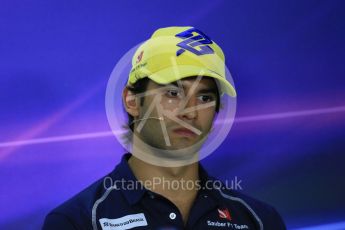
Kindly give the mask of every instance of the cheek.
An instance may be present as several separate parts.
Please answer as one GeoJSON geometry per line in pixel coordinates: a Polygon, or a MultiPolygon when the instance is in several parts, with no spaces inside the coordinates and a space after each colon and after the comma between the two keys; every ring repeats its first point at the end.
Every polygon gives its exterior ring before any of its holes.
{"type": "Polygon", "coordinates": [[[199,121],[201,125],[205,128],[209,128],[212,125],[214,117],[215,117],[215,112],[213,107],[212,109],[208,109],[202,110],[199,111],[199,121]]]}
{"type": "Polygon", "coordinates": [[[162,97],[160,101],[160,106],[163,111],[163,112],[171,114],[177,114],[180,106],[181,106],[181,100],[177,98],[170,98],[162,97]]]}
{"type": "Polygon", "coordinates": [[[154,106],[153,103],[156,103],[154,99],[151,95],[149,96],[145,96],[144,98],[144,102],[141,104],[140,109],[140,117],[143,118],[146,114],[146,116],[151,117],[155,116],[157,113],[157,105],[155,104],[154,106]],[[148,113],[147,113],[150,108],[152,110],[148,113]],[[153,109],[152,107],[153,106],[153,109]]]}

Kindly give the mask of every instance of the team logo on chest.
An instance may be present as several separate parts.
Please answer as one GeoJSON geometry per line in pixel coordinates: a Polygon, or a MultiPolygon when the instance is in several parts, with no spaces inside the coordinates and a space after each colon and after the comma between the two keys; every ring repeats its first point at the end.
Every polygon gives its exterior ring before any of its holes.
{"type": "Polygon", "coordinates": [[[233,221],[233,218],[228,208],[224,207],[222,208],[218,208],[217,211],[217,218],[214,220],[207,220],[206,223],[209,229],[233,229],[235,230],[240,229],[247,229],[247,230],[251,229],[247,224],[241,223],[237,223],[233,221]]]}
{"type": "Polygon", "coordinates": [[[124,216],[120,218],[113,219],[103,218],[99,219],[100,225],[101,223],[102,230],[123,230],[130,229],[141,226],[148,226],[144,213],[139,213],[137,214],[133,214],[124,216]]]}
{"type": "Polygon", "coordinates": [[[222,209],[218,209],[218,213],[220,218],[225,219],[230,221],[232,220],[229,210],[226,208],[222,209]]]}

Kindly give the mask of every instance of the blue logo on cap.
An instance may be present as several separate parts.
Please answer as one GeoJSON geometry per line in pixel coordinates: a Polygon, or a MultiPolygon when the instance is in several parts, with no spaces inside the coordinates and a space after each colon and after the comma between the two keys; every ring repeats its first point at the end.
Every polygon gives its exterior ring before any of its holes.
{"type": "Polygon", "coordinates": [[[187,50],[197,55],[212,54],[214,53],[214,50],[209,46],[206,44],[213,44],[212,40],[205,34],[199,30],[194,28],[192,28],[175,35],[177,37],[184,39],[183,41],[177,44],[177,46],[182,47],[176,52],[176,56],[180,55],[187,50]],[[194,31],[195,35],[192,35],[194,31]]]}

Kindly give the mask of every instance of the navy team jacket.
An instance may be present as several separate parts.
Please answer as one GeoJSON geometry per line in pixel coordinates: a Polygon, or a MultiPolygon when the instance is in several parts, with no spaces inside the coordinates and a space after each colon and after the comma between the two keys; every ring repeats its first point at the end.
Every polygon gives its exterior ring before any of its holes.
{"type": "Polygon", "coordinates": [[[286,229],[284,223],[279,215],[274,208],[268,205],[237,192],[223,187],[219,188],[215,187],[204,186],[206,181],[214,181],[215,179],[208,176],[204,169],[200,166],[200,170],[201,187],[189,213],[188,222],[184,224],[182,217],[177,207],[170,201],[164,197],[158,194],[141,187],[134,189],[123,189],[131,187],[121,186],[121,188],[117,187],[115,181],[137,181],[127,162],[132,154],[125,154],[121,161],[111,173],[97,181],[93,184],[72,198],[53,210],[47,215],[42,230],[116,230],[133,229],[137,230],[144,229],[161,230],[188,229],[192,230],[197,229],[201,229],[224,230],[228,229],[273,230],[282,230],[286,229]]]}

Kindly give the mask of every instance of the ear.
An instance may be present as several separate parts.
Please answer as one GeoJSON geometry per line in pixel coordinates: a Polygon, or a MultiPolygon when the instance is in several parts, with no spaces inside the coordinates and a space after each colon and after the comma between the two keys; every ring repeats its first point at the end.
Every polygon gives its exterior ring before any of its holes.
{"type": "Polygon", "coordinates": [[[139,116],[139,101],[131,91],[126,87],[123,90],[122,95],[123,103],[127,112],[132,116],[134,117],[134,118],[139,116]]]}

